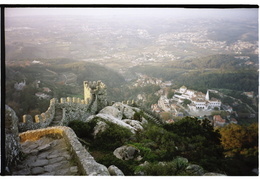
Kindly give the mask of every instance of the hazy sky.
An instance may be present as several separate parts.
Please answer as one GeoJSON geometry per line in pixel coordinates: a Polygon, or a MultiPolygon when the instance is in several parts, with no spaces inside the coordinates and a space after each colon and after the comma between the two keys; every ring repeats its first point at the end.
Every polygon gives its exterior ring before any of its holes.
{"type": "Polygon", "coordinates": [[[189,18],[200,18],[204,17],[213,18],[237,18],[241,19],[248,18],[258,19],[258,9],[254,8],[242,9],[244,8],[232,9],[196,9],[174,8],[95,8],[91,7],[89,8],[6,8],[6,17],[21,16],[31,16],[48,15],[52,15],[56,16],[61,15],[87,15],[92,14],[90,15],[105,16],[120,16],[127,17],[136,16],[134,17],[143,16],[172,16],[182,18],[180,17],[189,18]]]}

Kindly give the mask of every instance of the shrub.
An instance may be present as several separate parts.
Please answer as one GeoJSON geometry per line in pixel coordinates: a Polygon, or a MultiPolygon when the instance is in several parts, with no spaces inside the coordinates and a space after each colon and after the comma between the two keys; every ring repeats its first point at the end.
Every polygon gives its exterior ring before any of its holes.
{"type": "Polygon", "coordinates": [[[178,160],[174,160],[176,161],[167,162],[163,162],[149,163],[143,166],[142,170],[141,168],[140,170],[144,172],[144,175],[153,176],[172,176],[179,175],[183,176],[184,175],[188,175],[185,171],[185,166],[187,166],[187,164],[185,164],[180,168],[176,168],[179,167],[177,163],[178,160]]]}
{"type": "Polygon", "coordinates": [[[103,132],[97,134],[95,141],[94,139],[93,147],[102,150],[113,150],[121,146],[127,142],[132,135],[132,134],[129,130],[125,128],[109,122],[106,122],[108,125],[107,129],[103,132]]]}
{"type": "Polygon", "coordinates": [[[95,161],[102,164],[106,166],[107,167],[111,166],[109,165],[114,165],[118,167],[124,174],[125,175],[134,175],[134,170],[139,163],[138,162],[138,161],[131,160],[125,161],[117,158],[111,153],[104,155],[103,157],[95,161]]]}
{"type": "Polygon", "coordinates": [[[93,121],[87,123],[79,120],[76,120],[69,122],[68,126],[73,129],[73,130],[79,138],[92,138],[93,129],[96,124],[96,121],[93,120],[93,121]]]}

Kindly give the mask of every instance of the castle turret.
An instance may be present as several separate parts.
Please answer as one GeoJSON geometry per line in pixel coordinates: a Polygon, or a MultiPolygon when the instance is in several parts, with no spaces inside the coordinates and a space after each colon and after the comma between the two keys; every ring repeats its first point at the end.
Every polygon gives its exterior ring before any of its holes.
{"type": "Polygon", "coordinates": [[[100,81],[94,81],[92,82],[86,81],[83,82],[84,92],[84,100],[86,104],[91,104],[94,109],[91,111],[98,111],[107,105],[107,101],[106,98],[107,94],[106,85],[100,81]],[[94,107],[95,106],[97,107],[94,107]]]}

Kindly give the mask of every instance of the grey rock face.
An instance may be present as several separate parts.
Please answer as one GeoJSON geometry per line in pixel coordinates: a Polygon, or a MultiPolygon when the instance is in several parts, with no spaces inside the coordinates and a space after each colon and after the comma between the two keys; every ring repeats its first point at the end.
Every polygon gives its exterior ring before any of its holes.
{"type": "Polygon", "coordinates": [[[99,133],[100,133],[104,132],[107,128],[108,126],[105,122],[101,121],[98,121],[95,127],[94,126],[94,131],[93,134],[95,139],[97,135],[99,133]]]}
{"type": "Polygon", "coordinates": [[[139,112],[141,110],[138,108],[132,107],[122,103],[118,102],[116,102],[116,103],[112,105],[114,107],[121,111],[126,118],[129,119],[133,119],[133,117],[135,113],[135,111],[139,112]]]}
{"type": "Polygon", "coordinates": [[[143,129],[142,124],[141,126],[141,122],[135,120],[125,119],[121,121],[126,122],[124,123],[128,124],[136,129],[136,131],[142,131],[143,129]]]}
{"type": "Polygon", "coordinates": [[[223,174],[210,172],[211,173],[206,173],[202,176],[227,176],[223,174]]]}
{"type": "Polygon", "coordinates": [[[98,113],[103,114],[108,114],[113,116],[121,120],[123,115],[121,114],[123,113],[116,108],[112,106],[108,106],[104,108],[98,113]]]}
{"type": "Polygon", "coordinates": [[[44,159],[38,159],[40,160],[36,160],[35,162],[30,164],[30,166],[35,167],[40,167],[44,166],[48,164],[48,160],[44,159]]]}
{"type": "Polygon", "coordinates": [[[96,117],[98,117],[100,121],[107,121],[115,124],[130,130],[133,133],[135,133],[136,129],[131,126],[132,125],[127,124],[121,120],[111,115],[107,114],[100,113],[94,116],[90,116],[86,121],[88,122],[92,120],[96,117]]]}
{"type": "Polygon", "coordinates": [[[131,119],[133,119],[133,117],[135,113],[135,112],[132,107],[125,105],[125,107],[123,113],[124,114],[126,118],[131,119]]]}
{"type": "Polygon", "coordinates": [[[124,160],[128,160],[137,158],[140,152],[140,150],[132,146],[130,146],[124,145],[126,146],[122,146],[114,150],[113,154],[119,159],[124,160]]]}
{"type": "Polygon", "coordinates": [[[204,175],[204,170],[201,166],[193,164],[189,165],[186,169],[186,172],[190,174],[191,175],[197,176],[201,176],[204,175]]]}
{"type": "Polygon", "coordinates": [[[44,171],[45,171],[43,167],[37,167],[33,168],[31,172],[33,176],[34,175],[38,175],[44,173],[44,171]]]}
{"type": "Polygon", "coordinates": [[[15,111],[8,106],[6,104],[5,109],[5,141],[6,139],[5,148],[5,156],[6,168],[9,172],[13,164],[17,163],[20,159],[19,155],[21,150],[19,135],[18,128],[18,118],[16,115],[15,111]]]}
{"type": "Polygon", "coordinates": [[[111,176],[124,176],[123,172],[117,167],[113,165],[112,165],[108,167],[108,170],[111,176]]]}

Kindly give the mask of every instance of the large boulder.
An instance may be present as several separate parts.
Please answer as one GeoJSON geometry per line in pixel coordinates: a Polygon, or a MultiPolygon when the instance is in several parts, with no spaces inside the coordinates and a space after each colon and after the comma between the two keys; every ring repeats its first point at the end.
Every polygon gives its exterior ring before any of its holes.
{"type": "Polygon", "coordinates": [[[204,170],[201,166],[193,164],[189,165],[186,169],[186,172],[191,175],[196,176],[200,176],[204,175],[204,170]]]}
{"type": "Polygon", "coordinates": [[[135,113],[136,113],[133,109],[132,107],[126,105],[123,111],[124,116],[129,119],[133,119],[135,113]]]}
{"type": "Polygon", "coordinates": [[[119,159],[124,160],[136,159],[140,158],[139,153],[140,155],[140,150],[132,146],[131,146],[126,145],[122,146],[114,150],[113,154],[119,159]]]}
{"type": "Polygon", "coordinates": [[[20,141],[18,129],[18,118],[14,110],[7,105],[5,105],[5,154],[6,170],[8,173],[11,172],[11,168],[15,166],[20,159],[20,155],[21,151],[20,141]]]}
{"type": "Polygon", "coordinates": [[[119,168],[114,165],[112,165],[108,167],[108,170],[111,176],[124,176],[124,174],[119,168]]]}
{"type": "Polygon", "coordinates": [[[123,115],[121,114],[123,113],[116,108],[112,106],[108,106],[104,108],[98,113],[101,114],[106,114],[114,116],[116,118],[121,120],[123,115]]]}
{"type": "Polygon", "coordinates": [[[100,113],[96,115],[93,115],[87,118],[88,119],[84,121],[89,122],[92,120],[97,119],[99,121],[105,121],[103,122],[107,121],[115,124],[130,130],[134,135],[136,131],[136,129],[135,128],[128,124],[127,124],[121,120],[109,114],[100,113]]]}
{"type": "Polygon", "coordinates": [[[123,116],[128,119],[133,119],[134,115],[136,112],[140,112],[140,109],[138,108],[132,107],[122,103],[118,102],[112,105],[112,106],[116,108],[123,113],[123,116]]]}
{"type": "Polygon", "coordinates": [[[108,126],[105,122],[101,121],[98,121],[95,127],[94,126],[94,130],[93,135],[95,139],[97,135],[99,133],[100,133],[104,132],[107,128],[108,126]]]}
{"type": "Polygon", "coordinates": [[[121,120],[124,122],[127,124],[128,124],[136,129],[136,131],[142,131],[143,129],[142,125],[140,124],[143,124],[139,121],[127,119],[121,120]]]}

